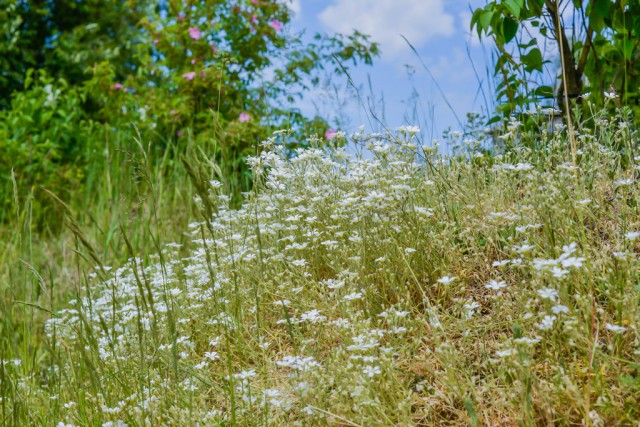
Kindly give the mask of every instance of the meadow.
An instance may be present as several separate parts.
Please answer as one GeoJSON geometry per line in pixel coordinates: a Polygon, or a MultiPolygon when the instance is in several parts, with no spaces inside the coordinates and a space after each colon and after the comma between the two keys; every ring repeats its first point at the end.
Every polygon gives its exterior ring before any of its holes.
{"type": "Polygon", "coordinates": [[[565,126],[552,133],[531,131],[513,119],[500,137],[501,145],[490,150],[468,135],[453,132],[446,142],[459,148],[449,154],[421,136],[419,128],[407,126],[378,133],[335,134],[329,143],[311,136],[308,149],[285,150],[286,131],[275,132],[248,161],[255,182],[240,206],[234,207],[214,164],[204,151],[181,164],[152,165],[145,162],[144,147],[129,170],[136,184],[126,196],[108,174],[95,179],[109,190],[88,205],[65,206],[66,229],[48,240],[29,233],[29,205],[16,211],[19,226],[3,230],[1,321],[0,417],[8,425],[104,426],[341,425],[345,426],[410,425],[636,425],[640,419],[640,243],[638,134],[621,110],[620,115],[594,114],[591,127],[576,126],[574,148],[565,126]]]}

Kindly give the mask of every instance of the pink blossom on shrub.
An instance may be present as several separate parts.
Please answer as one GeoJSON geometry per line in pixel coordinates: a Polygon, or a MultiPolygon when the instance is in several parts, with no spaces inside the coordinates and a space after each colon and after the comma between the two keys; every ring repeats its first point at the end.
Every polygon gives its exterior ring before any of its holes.
{"type": "Polygon", "coordinates": [[[190,27],[188,31],[191,38],[195,40],[196,40],[200,39],[202,34],[201,33],[200,29],[196,27],[190,27]]]}
{"type": "Polygon", "coordinates": [[[116,90],[120,90],[122,88],[122,84],[121,83],[117,83],[113,85],[113,89],[116,90]]]}
{"type": "Polygon", "coordinates": [[[239,121],[244,123],[245,122],[249,121],[251,118],[249,114],[244,112],[242,114],[241,112],[238,118],[239,121]]]}
{"type": "Polygon", "coordinates": [[[182,75],[182,77],[189,81],[193,80],[196,74],[195,72],[187,72],[182,75]]]}
{"type": "Polygon", "coordinates": [[[329,129],[325,132],[325,136],[326,140],[331,140],[335,138],[337,134],[337,130],[333,129],[329,129]]]}
{"type": "Polygon", "coordinates": [[[282,23],[276,20],[272,20],[269,25],[277,31],[280,31],[282,28],[282,23]]]}

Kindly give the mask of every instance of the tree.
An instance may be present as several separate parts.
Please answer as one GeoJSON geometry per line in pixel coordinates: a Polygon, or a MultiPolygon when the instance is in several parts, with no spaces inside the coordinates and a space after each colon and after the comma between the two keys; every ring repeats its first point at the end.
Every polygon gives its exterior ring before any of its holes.
{"type": "Polygon", "coordinates": [[[0,109],[9,109],[13,92],[24,90],[26,76],[28,69],[45,70],[51,76],[65,79],[70,85],[79,86],[89,77],[85,72],[92,64],[103,61],[109,61],[121,75],[139,66],[135,61],[134,49],[137,43],[142,42],[137,24],[147,14],[149,6],[143,2],[114,0],[90,0],[86,1],[70,0],[0,0],[0,88],[0,109]]]}
{"type": "Polygon", "coordinates": [[[502,104],[499,108],[499,112],[510,116],[517,108],[536,102],[541,97],[553,97],[553,86],[558,107],[566,111],[567,99],[580,103],[581,96],[590,93],[589,99],[598,107],[604,104],[605,92],[618,94],[620,102],[637,110],[640,105],[640,94],[637,89],[640,79],[640,2],[625,0],[491,0],[484,7],[474,10],[470,28],[477,30],[479,36],[491,37],[495,42],[497,54],[495,74],[498,78],[497,95],[502,104]],[[540,76],[548,60],[543,53],[544,43],[551,43],[560,56],[561,70],[557,76],[558,85],[553,81],[530,90],[530,82],[540,76]]]}
{"type": "Polygon", "coordinates": [[[87,96],[94,101],[101,113],[100,120],[106,123],[120,122],[120,129],[134,120],[144,140],[155,140],[160,149],[166,137],[180,141],[190,137],[202,145],[213,141],[224,174],[236,192],[248,189],[250,177],[245,160],[247,156],[253,154],[258,143],[277,129],[290,128],[298,131],[289,149],[303,145],[310,134],[324,134],[328,124],[322,118],[305,118],[295,104],[311,86],[317,85],[323,72],[339,73],[351,63],[361,61],[369,65],[378,53],[377,44],[368,42],[368,37],[358,32],[348,36],[316,34],[310,43],[303,42],[302,35],[287,30],[292,16],[286,2],[266,0],[209,0],[205,2],[172,0],[140,21],[141,31],[146,42],[139,45],[135,57],[140,66],[121,79],[109,62],[94,68],[94,77],[88,84],[87,96]],[[164,135],[159,139],[153,135],[164,135]]]}
{"type": "Polygon", "coordinates": [[[49,175],[61,170],[73,170],[76,183],[90,164],[93,170],[104,160],[101,145],[107,140],[124,141],[134,151],[138,139],[161,159],[167,152],[182,155],[189,142],[216,158],[233,194],[249,189],[252,180],[244,159],[255,153],[258,143],[278,128],[291,128],[298,132],[291,140],[290,150],[304,144],[310,134],[325,134],[328,123],[320,117],[305,117],[294,103],[326,73],[340,72],[354,62],[370,64],[379,51],[377,45],[359,32],[348,35],[314,35],[309,42],[289,29],[291,14],[287,0],[169,0],[156,3],[149,0],[0,0],[0,66],[4,71],[0,76],[0,130],[6,147],[23,144],[10,150],[18,156],[0,163],[0,199],[12,204],[12,173],[29,188],[36,189],[54,181],[59,188],[48,188],[56,193],[63,188],[71,194],[77,186],[64,185],[69,179],[51,179],[49,175]],[[74,106],[82,112],[65,117],[47,110],[53,104],[46,102],[49,93],[58,93],[55,103],[74,106]],[[30,173],[27,167],[34,152],[52,163],[37,175],[30,173]],[[49,129],[67,129],[64,139],[52,138],[49,129]],[[29,117],[46,117],[41,126],[31,126],[29,117]],[[38,96],[38,102],[30,102],[30,96],[38,96]],[[31,136],[26,140],[18,137],[27,133],[31,136]]]}

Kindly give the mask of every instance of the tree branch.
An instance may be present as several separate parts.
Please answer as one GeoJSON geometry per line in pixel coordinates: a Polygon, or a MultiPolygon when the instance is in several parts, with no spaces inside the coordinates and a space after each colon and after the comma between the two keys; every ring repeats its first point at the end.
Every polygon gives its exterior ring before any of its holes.
{"type": "MultiPolygon", "coordinates": [[[[557,2],[552,0],[545,0],[545,5],[550,14],[554,30],[556,37],[556,41],[559,45],[562,58],[562,62],[564,66],[562,84],[558,94],[559,100],[563,97],[562,92],[562,87],[566,86],[566,96],[571,97],[575,97],[581,94],[582,88],[581,74],[578,73],[572,51],[567,38],[562,24],[560,18],[557,2]]],[[[562,110],[563,103],[559,102],[562,110]]]]}
{"type": "Polygon", "coordinates": [[[579,59],[576,71],[582,77],[584,70],[588,57],[590,51],[592,46],[592,38],[593,30],[590,25],[587,29],[586,39],[579,59]]]}

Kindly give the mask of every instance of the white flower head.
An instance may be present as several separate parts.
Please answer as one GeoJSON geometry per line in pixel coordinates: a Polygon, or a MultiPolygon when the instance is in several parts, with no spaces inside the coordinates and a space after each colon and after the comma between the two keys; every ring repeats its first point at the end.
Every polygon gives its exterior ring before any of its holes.
{"type": "Polygon", "coordinates": [[[540,297],[544,299],[549,299],[555,301],[558,296],[558,292],[554,289],[548,288],[544,288],[537,291],[537,292],[540,297]]]}
{"type": "Polygon", "coordinates": [[[410,135],[414,135],[420,132],[420,128],[416,126],[406,125],[405,126],[401,126],[396,129],[397,131],[402,133],[406,133],[410,135]]]}
{"type": "Polygon", "coordinates": [[[627,328],[622,326],[606,323],[605,328],[610,331],[616,334],[620,334],[626,331],[627,328]]]}
{"type": "Polygon", "coordinates": [[[491,280],[484,287],[488,289],[497,291],[506,287],[507,285],[505,281],[501,281],[491,280]]]}
{"type": "Polygon", "coordinates": [[[585,258],[581,257],[570,257],[563,259],[561,262],[562,267],[567,268],[569,267],[580,268],[585,260],[585,258]]]}
{"type": "Polygon", "coordinates": [[[353,292],[349,294],[344,296],[343,299],[346,301],[351,301],[359,299],[361,299],[363,295],[359,292],[353,292]]]}
{"type": "Polygon", "coordinates": [[[444,285],[448,285],[452,283],[456,278],[456,276],[451,277],[449,276],[444,276],[437,280],[437,282],[444,285]]]}
{"type": "Polygon", "coordinates": [[[620,179],[614,182],[616,183],[613,183],[617,186],[624,186],[633,184],[633,180],[631,179],[620,179]]]}
{"type": "Polygon", "coordinates": [[[569,308],[563,305],[559,304],[552,307],[552,311],[554,314],[558,314],[562,313],[567,314],[569,313],[569,308]]]}
{"type": "Polygon", "coordinates": [[[510,349],[496,351],[496,355],[501,358],[504,358],[512,355],[516,353],[516,350],[514,349],[508,348],[510,349]]]}
{"type": "Polygon", "coordinates": [[[363,369],[363,373],[367,376],[371,378],[372,378],[376,375],[378,375],[382,372],[379,366],[372,366],[368,365],[363,369]]]}
{"type": "Polygon", "coordinates": [[[541,320],[540,324],[538,324],[538,328],[541,330],[548,330],[552,328],[556,319],[556,316],[545,315],[541,320]]]}

